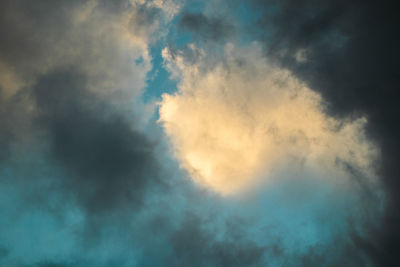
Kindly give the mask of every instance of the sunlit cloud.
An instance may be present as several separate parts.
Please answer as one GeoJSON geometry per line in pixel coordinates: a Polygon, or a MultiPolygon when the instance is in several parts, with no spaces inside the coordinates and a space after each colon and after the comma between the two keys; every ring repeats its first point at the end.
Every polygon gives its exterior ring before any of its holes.
{"type": "MultiPolygon", "coordinates": [[[[298,178],[306,176],[304,169],[323,170],[324,177],[334,177],[338,183],[343,182],[350,175],[344,166],[349,165],[358,170],[367,181],[375,176],[370,166],[377,156],[377,150],[365,137],[364,132],[365,118],[361,117],[354,119],[349,118],[340,120],[327,115],[324,111],[323,102],[320,95],[311,90],[288,71],[275,66],[264,58],[259,44],[255,43],[246,48],[237,48],[230,44],[226,45],[224,60],[215,66],[208,65],[207,57],[203,54],[196,63],[188,63],[182,54],[173,54],[166,48],[163,53],[166,64],[174,76],[181,79],[179,90],[176,94],[164,94],[160,106],[160,121],[171,142],[173,151],[180,164],[198,184],[212,189],[224,195],[234,193],[249,187],[261,179],[265,181],[280,178],[275,175],[283,170],[292,170],[298,178]]],[[[191,50],[197,49],[192,45],[191,50]]]]}

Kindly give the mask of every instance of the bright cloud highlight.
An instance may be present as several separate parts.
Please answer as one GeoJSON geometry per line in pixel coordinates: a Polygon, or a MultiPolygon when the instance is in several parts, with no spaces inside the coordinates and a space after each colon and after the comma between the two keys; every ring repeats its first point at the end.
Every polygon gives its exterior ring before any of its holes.
{"type": "Polygon", "coordinates": [[[326,177],[334,177],[335,183],[340,183],[351,175],[346,166],[353,166],[364,179],[373,179],[373,172],[371,166],[377,154],[376,148],[366,139],[364,132],[365,118],[339,120],[326,114],[323,109],[323,103],[320,95],[310,89],[287,70],[279,68],[266,60],[258,44],[254,43],[246,48],[237,48],[230,44],[226,45],[224,59],[219,63],[213,65],[204,52],[191,45],[190,50],[199,57],[195,62],[186,60],[183,53],[173,53],[166,48],[163,52],[165,62],[173,77],[181,80],[178,92],[174,94],[164,94],[160,106],[160,121],[170,139],[174,153],[181,165],[197,183],[225,195],[238,192],[253,185],[258,181],[268,181],[276,179],[278,172],[289,169],[299,178],[305,175],[304,169],[323,170],[326,177]]]}

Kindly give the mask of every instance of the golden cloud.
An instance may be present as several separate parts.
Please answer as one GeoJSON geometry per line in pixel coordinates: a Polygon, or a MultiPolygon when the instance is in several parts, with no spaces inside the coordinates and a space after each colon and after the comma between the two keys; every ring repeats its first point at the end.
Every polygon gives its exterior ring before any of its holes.
{"type": "Polygon", "coordinates": [[[371,165],[378,151],[365,137],[364,132],[365,118],[338,120],[324,113],[321,96],[308,88],[288,71],[269,64],[263,55],[260,46],[255,43],[246,48],[239,49],[230,44],[226,46],[224,58],[222,62],[210,67],[206,56],[199,51],[200,59],[195,63],[188,63],[182,55],[172,55],[167,48],[162,52],[166,65],[174,76],[180,79],[179,91],[174,94],[164,94],[160,106],[160,121],[170,139],[174,153],[181,165],[197,183],[212,189],[224,195],[237,192],[252,185],[255,181],[273,179],[274,174],[283,169],[294,169],[299,177],[303,168],[322,169],[332,177],[347,177],[351,175],[337,163],[344,162],[353,166],[366,177],[372,177],[371,165]]]}

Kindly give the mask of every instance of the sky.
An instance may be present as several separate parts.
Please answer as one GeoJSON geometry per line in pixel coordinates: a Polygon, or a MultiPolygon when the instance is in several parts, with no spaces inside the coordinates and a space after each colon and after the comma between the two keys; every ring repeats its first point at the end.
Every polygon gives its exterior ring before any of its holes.
{"type": "Polygon", "coordinates": [[[398,92],[400,82],[398,16],[392,1],[346,0],[207,0],[2,0],[0,7],[0,266],[15,267],[207,266],[400,266],[398,252],[400,248],[400,164],[398,92]]]}

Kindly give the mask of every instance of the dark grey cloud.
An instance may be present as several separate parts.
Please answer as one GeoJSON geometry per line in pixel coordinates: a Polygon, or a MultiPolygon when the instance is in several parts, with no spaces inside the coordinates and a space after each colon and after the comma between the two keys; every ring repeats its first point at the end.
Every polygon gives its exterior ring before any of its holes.
{"type": "MultiPolygon", "coordinates": [[[[90,21],[78,28],[74,26],[77,12],[85,8],[88,1],[1,1],[0,6],[0,69],[9,71],[0,77],[0,105],[0,188],[5,196],[0,202],[3,215],[15,221],[15,229],[26,232],[27,237],[35,234],[35,229],[18,228],[24,221],[23,217],[36,212],[45,218],[51,215],[57,224],[67,228],[65,219],[71,205],[83,212],[84,222],[68,237],[85,251],[102,242],[102,229],[111,225],[128,227],[134,215],[142,209],[147,198],[151,196],[149,189],[154,192],[165,186],[160,177],[161,169],[156,153],[156,143],[138,130],[138,123],[134,115],[120,112],[126,109],[112,103],[98,92],[96,86],[106,81],[110,91],[121,89],[115,83],[120,78],[107,75],[113,71],[118,72],[118,60],[111,52],[117,46],[114,39],[107,39],[100,43],[92,38],[92,32],[102,26],[90,21]],[[91,70],[100,67],[103,75],[89,74],[91,70]],[[7,204],[7,195],[16,196],[13,204],[7,204]]],[[[22,246],[17,239],[4,243],[0,236],[0,265],[35,266],[37,260],[18,254],[22,246]],[[19,261],[13,260],[16,254],[19,261]]],[[[98,7],[92,11],[101,14],[124,12],[130,1],[100,1],[98,7]]],[[[36,266],[69,266],[62,258],[54,260],[38,254],[39,262],[36,266]]],[[[52,248],[63,247],[58,242],[52,248]]],[[[107,22],[114,17],[106,17],[107,22]]],[[[137,81],[139,87],[141,82],[139,77],[137,81]]],[[[2,237],[7,234],[2,230],[2,237]]]]}
{"type": "Polygon", "coordinates": [[[109,12],[115,12],[117,13],[125,10],[132,6],[131,5],[130,1],[122,0],[99,0],[98,2],[98,6],[101,8],[103,8],[109,12]]]}
{"type": "Polygon", "coordinates": [[[87,2],[83,0],[63,1],[27,1],[23,0],[15,1],[11,1],[5,0],[0,3],[0,34],[2,37],[2,41],[0,45],[0,61],[11,65],[20,71],[35,68],[35,63],[38,64],[40,60],[47,59],[49,51],[55,51],[53,46],[57,40],[61,39],[69,32],[71,24],[71,14],[82,4],[87,2]]]}
{"type": "MultiPolygon", "coordinates": [[[[15,125],[14,123],[19,121],[16,117],[18,117],[18,113],[17,104],[12,100],[5,100],[2,96],[0,99],[0,125],[2,125],[2,129],[0,132],[0,161],[5,159],[9,157],[12,142],[13,142],[16,136],[15,130],[15,125]]],[[[1,95],[1,90],[0,93],[1,95]]]]}
{"type": "MultiPolygon", "coordinates": [[[[65,184],[90,211],[108,210],[128,202],[139,205],[143,194],[142,189],[146,187],[147,181],[144,177],[151,179],[156,175],[158,168],[153,151],[155,146],[141,133],[135,130],[135,121],[124,117],[87,87],[96,85],[96,77],[88,78],[88,70],[79,66],[88,64],[94,68],[100,65],[84,54],[89,48],[75,40],[86,30],[74,28],[76,12],[85,7],[88,2],[83,0],[63,1],[40,1],[36,2],[20,0],[21,1],[2,1],[0,5],[0,32],[3,40],[0,45],[0,65],[14,74],[25,86],[12,93],[10,98],[0,94],[0,121],[2,125],[0,135],[1,159],[11,158],[12,148],[22,142],[24,136],[31,138],[39,133],[47,135],[50,155],[54,163],[59,165],[65,169],[65,184]],[[73,67],[61,67],[76,53],[84,55],[73,61],[73,67]]],[[[105,12],[114,13],[130,5],[128,1],[100,1],[97,6],[105,12]]],[[[104,46],[104,57],[113,44],[107,40],[104,46]]],[[[88,34],[94,29],[87,27],[88,34]]]]}
{"type": "Polygon", "coordinates": [[[196,37],[200,38],[200,40],[217,42],[224,41],[229,38],[233,36],[235,29],[236,28],[223,17],[210,17],[205,15],[201,13],[196,13],[184,12],[181,16],[179,23],[179,27],[190,32],[196,37]]]}
{"type": "Polygon", "coordinates": [[[161,10],[158,8],[154,7],[148,8],[142,5],[138,8],[136,16],[132,16],[132,21],[134,26],[139,28],[143,28],[151,26],[161,14],[161,10]]]}
{"type": "MultiPolygon", "coordinates": [[[[211,226],[204,220],[193,214],[187,214],[178,230],[171,235],[170,240],[174,253],[173,266],[261,266],[265,263],[263,258],[267,249],[250,240],[246,240],[239,226],[232,223],[231,227],[227,227],[228,230],[223,239],[218,240],[217,236],[221,233],[206,229],[211,226]]],[[[234,218],[232,222],[236,220],[234,218]]]]}
{"type": "Polygon", "coordinates": [[[56,163],[60,163],[66,172],[66,183],[90,211],[100,211],[121,208],[125,205],[140,205],[144,189],[152,179],[157,178],[158,165],[153,154],[154,146],[144,135],[133,129],[134,124],[115,112],[97,99],[95,94],[88,91],[84,74],[66,67],[66,69],[56,70],[39,78],[32,91],[39,113],[37,118],[38,126],[48,134],[51,157],[56,163]]]}
{"type": "MultiPolygon", "coordinates": [[[[0,111],[0,120],[3,127],[0,132],[0,143],[2,147],[0,162],[0,188],[4,194],[10,185],[18,192],[18,202],[2,211],[19,224],[25,215],[34,212],[51,215],[59,226],[66,225],[65,218],[71,205],[82,211],[85,219],[70,237],[77,240],[77,244],[85,250],[91,249],[104,240],[102,232],[111,225],[123,229],[132,229],[130,224],[137,213],[142,211],[148,198],[155,192],[163,190],[166,185],[161,178],[161,167],[156,154],[156,144],[139,131],[133,115],[122,114],[119,110],[88,89],[88,83],[85,73],[78,66],[55,69],[38,77],[32,87],[26,88],[11,98],[3,101],[0,111]],[[23,108],[28,104],[30,108],[23,108]]],[[[7,262],[9,253],[5,253],[0,259],[0,265],[7,262]]],[[[5,244],[3,250],[17,252],[5,244]]]]}
{"type": "Polygon", "coordinates": [[[265,44],[266,53],[288,68],[305,81],[314,90],[320,92],[327,102],[327,110],[337,116],[352,114],[366,115],[368,119],[368,134],[382,148],[382,158],[378,171],[383,180],[390,197],[385,219],[381,227],[371,232],[368,248],[369,254],[379,266],[398,266],[400,262],[396,252],[400,247],[400,214],[398,210],[400,203],[400,169],[397,162],[400,157],[400,143],[397,139],[400,135],[398,103],[400,76],[398,65],[400,61],[398,50],[400,43],[399,33],[396,29],[400,23],[395,1],[325,1],[301,0],[299,1],[253,1],[254,7],[262,13],[258,26],[264,30],[259,35],[265,44]]]}
{"type": "Polygon", "coordinates": [[[162,16],[162,12],[159,8],[153,7],[148,7],[144,5],[140,5],[135,12],[130,21],[130,30],[135,34],[139,36],[143,36],[146,37],[149,35],[149,31],[154,32],[157,26],[158,26],[157,23],[161,20],[162,16]]]}

